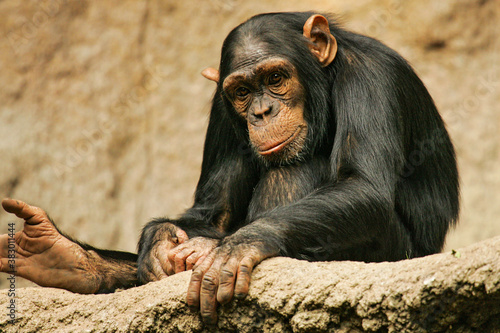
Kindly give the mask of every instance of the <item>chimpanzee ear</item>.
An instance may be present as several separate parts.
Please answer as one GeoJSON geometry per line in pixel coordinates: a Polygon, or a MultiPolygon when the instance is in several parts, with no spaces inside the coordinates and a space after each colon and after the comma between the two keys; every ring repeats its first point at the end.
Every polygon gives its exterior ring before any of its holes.
{"type": "Polygon", "coordinates": [[[337,43],[335,38],[330,32],[328,20],[323,15],[313,15],[305,22],[303,29],[303,35],[311,41],[309,48],[315,57],[319,60],[323,67],[327,66],[332,62],[336,55],[337,51],[337,43]]]}
{"type": "Polygon", "coordinates": [[[208,79],[217,83],[219,82],[219,71],[216,69],[210,67],[205,69],[200,73],[204,76],[204,77],[208,79]]]}

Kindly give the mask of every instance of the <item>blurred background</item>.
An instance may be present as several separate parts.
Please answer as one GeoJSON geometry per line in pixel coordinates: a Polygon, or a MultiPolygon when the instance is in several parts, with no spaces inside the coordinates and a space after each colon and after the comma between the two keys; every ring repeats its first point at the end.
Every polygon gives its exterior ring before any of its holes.
{"type": "MultiPolygon", "coordinates": [[[[150,218],[164,215],[175,217],[191,205],[200,170],[204,137],[207,125],[209,106],[216,85],[200,76],[200,71],[209,66],[217,68],[222,42],[231,29],[253,15],[264,12],[314,10],[335,13],[346,28],[379,39],[402,54],[413,66],[428,88],[446,122],[457,152],[461,177],[461,213],[458,227],[449,234],[446,249],[456,249],[500,234],[500,0],[377,0],[245,1],[241,0],[127,1],[48,0],[32,1],[0,0],[0,196],[17,198],[45,208],[63,231],[98,247],[135,251],[141,228],[150,218]]],[[[7,223],[16,219],[2,211],[0,215],[1,233],[7,233],[7,223]]],[[[27,282],[18,279],[18,286],[28,286],[27,282]]]]}

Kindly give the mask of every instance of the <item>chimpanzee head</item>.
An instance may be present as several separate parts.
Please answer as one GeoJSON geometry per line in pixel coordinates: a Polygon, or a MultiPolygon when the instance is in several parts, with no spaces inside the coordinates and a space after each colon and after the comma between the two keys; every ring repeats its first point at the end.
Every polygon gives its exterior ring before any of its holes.
{"type": "Polygon", "coordinates": [[[223,44],[220,67],[220,73],[214,69],[207,69],[203,74],[208,78],[218,82],[218,91],[222,96],[227,109],[237,124],[236,128],[245,132],[255,153],[268,164],[290,164],[301,160],[312,154],[325,136],[328,128],[330,99],[328,74],[325,68],[331,64],[335,57],[337,50],[336,40],[330,32],[329,23],[324,16],[307,13],[282,13],[274,16],[271,21],[267,14],[256,16],[234,29],[228,36],[223,44]]]}

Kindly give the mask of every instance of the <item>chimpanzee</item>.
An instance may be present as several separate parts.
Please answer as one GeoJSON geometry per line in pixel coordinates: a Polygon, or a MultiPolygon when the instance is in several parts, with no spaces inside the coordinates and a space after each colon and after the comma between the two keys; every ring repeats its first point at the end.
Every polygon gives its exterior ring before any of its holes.
{"type": "MultiPolygon", "coordinates": [[[[307,260],[353,260],[369,262],[392,261],[428,255],[441,251],[448,228],[456,222],[459,208],[458,177],[454,149],[431,97],[408,63],[394,51],[374,39],[344,30],[328,16],[309,12],[264,14],[253,17],[230,32],[223,44],[219,70],[209,68],[202,74],[217,83],[205,142],[202,168],[193,206],[179,219],[157,218],[144,227],[139,243],[138,255],[98,249],[76,241],[59,232],[43,210],[12,199],[3,200],[4,209],[26,220],[24,231],[16,234],[17,250],[17,274],[42,285],[58,287],[82,293],[104,292],[161,279],[181,271],[193,269],[186,302],[192,307],[200,308],[203,319],[210,324],[216,322],[216,306],[244,296],[248,291],[252,269],[266,257],[283,256],[307,260]]],[[[6,234],[1,239],[2,271],[9,271],[6,234]]]]}

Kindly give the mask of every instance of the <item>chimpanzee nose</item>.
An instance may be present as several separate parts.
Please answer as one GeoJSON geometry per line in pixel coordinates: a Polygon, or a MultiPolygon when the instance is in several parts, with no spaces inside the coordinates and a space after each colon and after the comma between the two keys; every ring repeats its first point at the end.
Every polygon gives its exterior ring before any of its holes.
{"type": "Polygon", "coordinates": [[[273,101],[269,101],[267,98],[263,97],[260,101],[255,101],[250,111],[250,122],[254,125],[258,126],[262,126],[268,124],[271,120],[278,112],[279,108],[273,101]]]}
{"type": "Polygon", "coordinates": [[[254,111],[254,114],[257,119],[263,120],[267,122],[269,120],[268,118],[270,117],[272,109],[273,108],[272,105],[265,105],[265,106],[258,108],[257,107],[254,111]]]}
{"type": "Polygon", "coordinates": [[[272,113],[273,107],[269,105],[266,105],[268,106],[254,108],[250,113],[250,123],[251,123],[256,126],[263,126],[268,124],[272,117],[272,113]]]}

